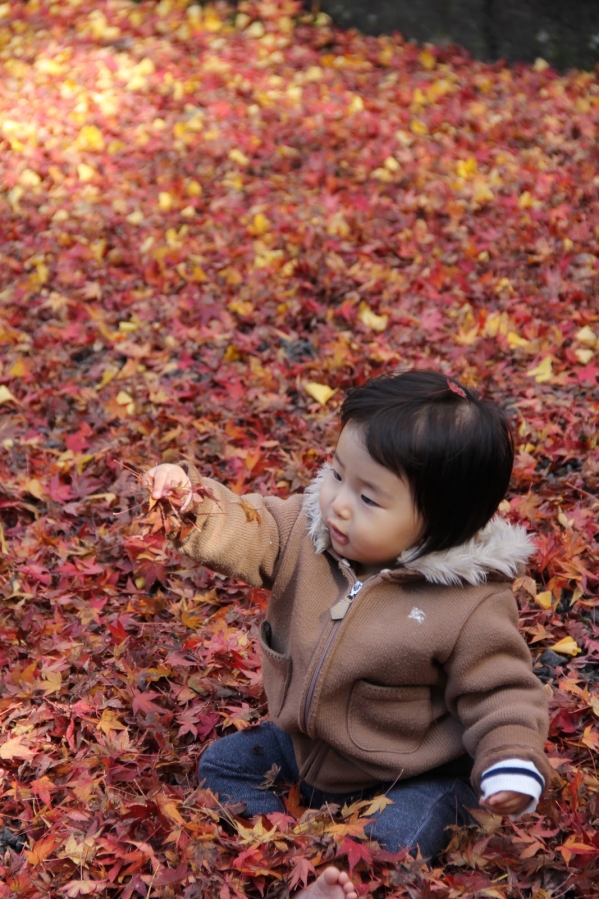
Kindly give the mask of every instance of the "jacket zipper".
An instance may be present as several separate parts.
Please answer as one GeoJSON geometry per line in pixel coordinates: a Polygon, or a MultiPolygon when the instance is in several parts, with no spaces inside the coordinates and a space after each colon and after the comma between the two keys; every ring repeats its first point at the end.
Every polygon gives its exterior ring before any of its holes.
{"type": "Polygon", "coordinates": [[[330,614],[333,621],[332,628],[312,676],[306,698],[304,710],[304,730],[307,732],[308,721],[316,685],[323,666],[331,645],[341,622],[347,613],[355,597],[360,591],[364,585],[361,581],[357,580],[352,586],[346,597],[338,601],[330,610],[330,614]]]}

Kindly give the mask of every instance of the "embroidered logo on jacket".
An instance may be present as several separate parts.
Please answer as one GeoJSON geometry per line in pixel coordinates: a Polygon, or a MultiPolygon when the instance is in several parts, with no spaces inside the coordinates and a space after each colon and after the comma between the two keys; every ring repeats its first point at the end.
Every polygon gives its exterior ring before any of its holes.
{"type": "Polygon", "coordinates": [[[425,621],[426,615],[422,610],[417,607],[413,607],[413,608],[408,616],[409,619],[413,619],[421,624],[425,621]]]}

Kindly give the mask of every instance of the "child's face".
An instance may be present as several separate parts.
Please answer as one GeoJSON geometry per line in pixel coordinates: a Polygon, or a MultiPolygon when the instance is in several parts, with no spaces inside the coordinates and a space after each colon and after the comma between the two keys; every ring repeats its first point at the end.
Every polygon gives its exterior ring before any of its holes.
{"type": "Polygon", "coordinates": [[[320,495],[320,508],[325,523],[329,531],[333,548],[343,557],[371,568],[392,567],[397,557],[416,543],[423,531],[423,522],[414,505],[408,485],[395,474],[375,461],[366,450],[361,426],[350,423],[342,430],[333,460],[332,468],[326,473],[320,495]]]}

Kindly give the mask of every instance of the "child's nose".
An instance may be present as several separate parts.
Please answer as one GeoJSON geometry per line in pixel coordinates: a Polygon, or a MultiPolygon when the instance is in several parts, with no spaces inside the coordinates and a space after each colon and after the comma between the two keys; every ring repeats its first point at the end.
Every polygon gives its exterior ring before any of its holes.
{"type": "Polygon", "coordinates": [[[340,491],[333,500],[332,505],[332,509],[335,514],[336,515],[341,518],[348,518],[350,513],[349,507],[349,503],[344,491],[340,491]]]}

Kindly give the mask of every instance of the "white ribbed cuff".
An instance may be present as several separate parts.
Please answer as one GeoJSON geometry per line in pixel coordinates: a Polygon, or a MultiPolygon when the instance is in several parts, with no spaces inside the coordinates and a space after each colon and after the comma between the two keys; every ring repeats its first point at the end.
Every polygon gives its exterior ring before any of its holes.
{"type": "Polygon", "coordinates": [[[513,758],[504,760],[495,764],[484,772],[481,778],[481,800],[485,800],[501,791],[511,791],[518,792],[531,797],[531,801],[526,808],[517,814],[509,816],[511,820],[517,820],[521,815],[534,812],[544,789],[545,781],[533,762],[513,758]]]}

